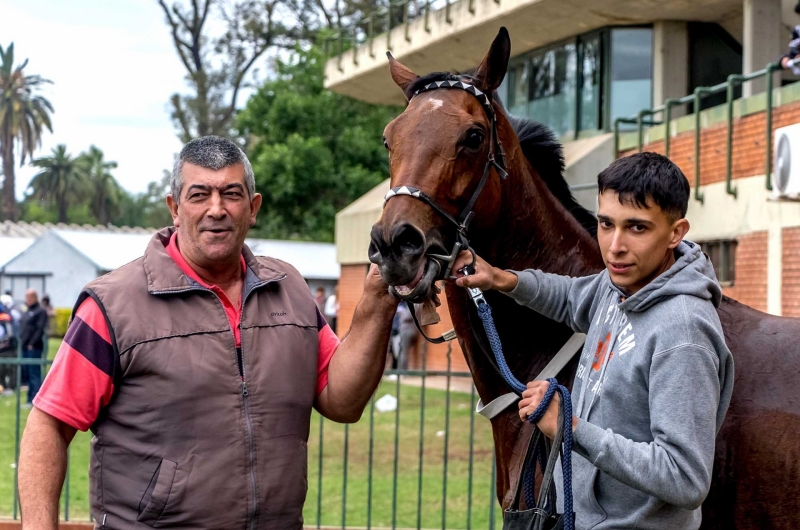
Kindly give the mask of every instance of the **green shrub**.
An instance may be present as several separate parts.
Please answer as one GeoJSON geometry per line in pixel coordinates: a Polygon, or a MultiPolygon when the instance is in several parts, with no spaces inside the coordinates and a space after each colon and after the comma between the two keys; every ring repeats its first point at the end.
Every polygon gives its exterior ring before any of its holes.
{"type": "Polygon", "coordinates": [[[56,308],[55,313],[54,322],[52,328],[52,335],[56,337],[62,337],[66,334],[72,312],[72,310],[68,308],[56,308]]]}

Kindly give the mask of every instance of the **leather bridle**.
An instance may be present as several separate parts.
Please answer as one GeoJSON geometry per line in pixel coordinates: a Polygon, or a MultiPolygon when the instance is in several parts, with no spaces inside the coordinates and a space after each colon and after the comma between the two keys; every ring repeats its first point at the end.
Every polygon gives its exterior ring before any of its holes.
{"type": "Polygon", "coordinates": [[[469,225],[474,215],[473,209],[484,188],[492,169],[496,170],[501,179],[505,179],[507,175],[504,162],[504,153],[497,134],[496,115],[489,95],[481,91],[473,85],[459,80],[445,80],[431,82],[413,93],[409,101],[423,92],[440,89],[460,89],[472,94],[482,106],[490,122],[490,148],[482,176],[470,199],[455,218],[420,189],[409,186],[398,186],[389,190],[384,198],[384,207],[391,198],[398,196],[409,196],[427,204],[457,230],[454,244],[449,254],[426,253],[426,257],[436,262],[440,268],[436,280],[451,279],[456,279],[452,274],[452,268],[458,256],[463,249],[469,251],[473,257],[472,265],[475,265],[475,252],[471,249],[467,235],[469,225]]]}

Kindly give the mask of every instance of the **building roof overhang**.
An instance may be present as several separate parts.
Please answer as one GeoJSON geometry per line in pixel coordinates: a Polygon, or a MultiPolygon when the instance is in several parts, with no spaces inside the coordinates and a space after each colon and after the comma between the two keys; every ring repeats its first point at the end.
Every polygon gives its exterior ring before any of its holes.
{"type": "Polygon", "coordinates": [[[593,0],[589,2],[585,0],[458,0],[445,9],[430,12],[429,17],[421,17],[400,26],[327,61],[325,67],[325,86],[333,91],[372,103],[401,104],[405,102],[403,95],[390,78],[385,52],[390,49],[393,55],[411,69],[421,75],[436,71],[467,71],[478,66],[501,25],[508,28],[512,41],[512,56],[606,26],[647,24],[660,20],[676,20],[718,22],[724,24],[726,20],[742,20],[742,0],[593,0]]]}

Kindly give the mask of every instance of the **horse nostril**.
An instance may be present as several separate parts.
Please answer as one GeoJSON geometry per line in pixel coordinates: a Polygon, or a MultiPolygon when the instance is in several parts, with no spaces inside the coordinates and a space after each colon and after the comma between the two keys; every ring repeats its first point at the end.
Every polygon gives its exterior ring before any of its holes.
{"type": "Polygon", "coordinates": [[[371,241],[368,248],[368,257],[369,261],[376,264],[380,264],[382,260],[382,256],[380,250],[379,252],[378,247],[374,241],[371,241]]]}
{"type": "Polygon", "coordinates": [[[393,252],[399,256],[417,257],[423,253],[425,242],[423,234],[416,228],[410,224],[404,223],[394,230],[392,237],[391,246],[393,252]]]}
{"type": "Polygon", "coordinates": [[[369,261],[380,265],[384,256],[389,253],[389,246],[382,237],[382,232],[376,224],[372,229],[371,234],[371,240],[368,249],[368,255],[369,261]]]}

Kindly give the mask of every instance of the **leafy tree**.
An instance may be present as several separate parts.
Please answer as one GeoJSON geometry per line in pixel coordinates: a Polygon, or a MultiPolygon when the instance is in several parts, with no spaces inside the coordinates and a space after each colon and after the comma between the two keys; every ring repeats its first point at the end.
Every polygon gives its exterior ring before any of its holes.
{"type": "Polygon", "coordinates": [[[98,223],[105,225],[109,223],[112,217],[117,214],[121,197],[124,192],[110,171],[118,166],[117,162],[105,161],[103,151],[93,145],[87,153],[80,154],[79,161],[83,166],[82,170],[86,173],[92,187],[91,211],[98,223]]]}
{"type": "Polygon", "coordinates": [[[32,198],[56,204],[58,215],[58,222],[68,222],[68,211],[70,206],[81,202],[81,198],[86,196],[86,192],[91,188],[85,165],[80,159],[68,155],[65,144],[59,144],[52,151],[51,155],[33,160],[32,165],[41,169],[34,177],[30,184],[32,198]]]}
{"type": "Polygon", "coordinates": [[[174,47],[187,72],[187,81],[192,91],[190,95],[173,94],[171,98],[172,116],[182,141],[187,142],[193,138],[210,134],[227,136],[236,108],[238,95],[245,83],[245,78],[258,60],[270,47],[291,45],[301,37],[311,0],[237,0],[225,3],[217,0],[193,0],[188,6],[181,1],[175,1],[168,5],[166,0],[158,0],[170,29],[174,47]],[[215,34],[209,29],[209,18],[214,16],[216,10],[223,32],[215,34]],[[288,20],[296,21],[296,25],[288,26],[288,20]]]}
{"type": "Polygon", "coordinates": [[[121,196],[120,207],[120,214],[114,219],[113,224],[120,226],[140,226],[148,228],[159,228],[172,225],[172,219],[165,202],[166,195],[169,191],[170,172],[165,170],[161,180],[150,182],[145,192],[134,196],[126,193],[121,196]]]}
{"type": "Polygon", "coordinates": [[[38,93],[43,85],[51,82],[36,75],[25,75],[24,70],[28,63],[27,59],[20,65],[14,67],[14,47],[12,42],[4,51],[0,45],[0,156],[2,157],[4,178],[2,218],[16,221],[18,217],[17,204],[15,194],[15,173],[14,169],[15,143],[17,144],[21,166],[41,144],[41,135],[44,127],[52,132],[50,114],[54,111],[50,102],[38,93]]]}
{"type": "MultiPolygon", "coordinates": [[[[392,0],[191,0],[158,0],[170,31],[174,47],[187,73],[186,79],[190,89],[190,94],[173,94],[170,100],[172,115],[180,139],[185,143],[196,137],[211,134],[227,136],[232,132],[239,94],[248,84],[248,77],[258,71],[259,59],[280,57],[279,50],[293,50],[298,46],[307,47],[321,38],[342,32],[348,39],[346,46],[350,47],[354,29],[360,40],[365,37],[371,16],[373,30],[378,33],[385,31],[387,22],[386,10],[392,0]]],[[[392,11],[392,26],[404,19],[406,11],[396,6],[392,11]]],[[[414,17],[421,13],[420,2],[414,2],[409,7],[408,15],[414,17]]]]}
{"type": "Polygon", "coordinates": [[[257,188],[265,197],[255,233],[269,238],[333,241],[335,213],[388,177],[388,162],[381,140],[383,128],[401,109],[370,105],[323,89],[323,61],[321,51],[315,47],[307,51],[297,49],[289,60],[276,62],[277,78],[264,85],[252,96],[238,117],[239,132],[247,141],[246,149],[255,172],[257,188]]]}

